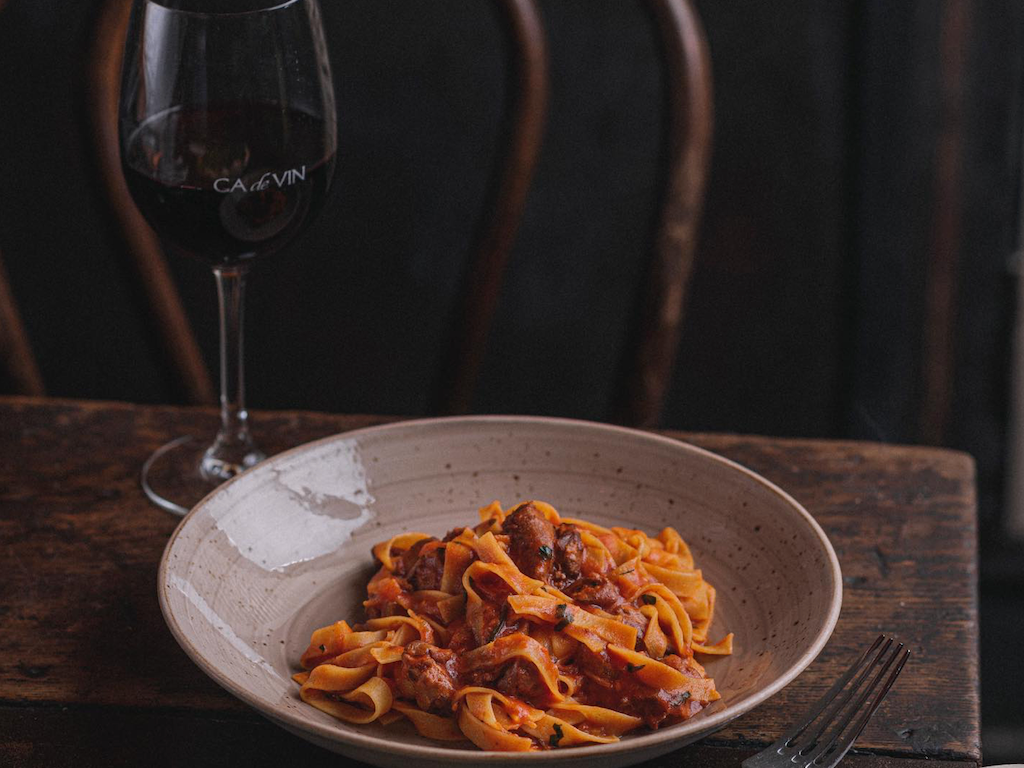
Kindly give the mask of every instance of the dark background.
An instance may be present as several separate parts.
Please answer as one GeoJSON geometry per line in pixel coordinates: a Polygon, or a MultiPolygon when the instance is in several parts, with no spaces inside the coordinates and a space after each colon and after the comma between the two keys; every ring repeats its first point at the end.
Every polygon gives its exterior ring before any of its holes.
{"type": "MultiPolygon", "coordinates": [[[[1024,97],[1024,4],[1010,0],[781,0],[771,3],[698,1],[714,64],[716,130],[706,214],[677,369],[661,425],[674,428],[944,445],[968,451],[977,459],[982,543],[982,666],[986,762],[1024,758],[1019,719],[1024,571],[1020,550],[1001,535],[1014,279],[1008,268],[1016,240],[1024,97]]],[[[287,253],[258,265],[252,276],[248,319],[250,405],[257,407],[427,415],[459,282],[482,214],[505,126],[510,46],[494,4],[479,0],[322,0],[340,112],[340,160],[335,189],[320,220],[287,253]]],[[[544,146],[509,268],[473,409],[608,419],[616,368],[649,250],[660,193],[664,155],[665,79],[656,31],[645,4],[636,0],[541,0],[551,65],[551,101],[544,146]]],[[[95,0],[0,0],[0,250],[50,395],[152,402],[182,402],[105,199],[89,128],[85,56],[94,41],[95,0]]],[[[175,275],[211,368],[216,370],[214,281],[199,264],[175,262],[175,275]]]]}

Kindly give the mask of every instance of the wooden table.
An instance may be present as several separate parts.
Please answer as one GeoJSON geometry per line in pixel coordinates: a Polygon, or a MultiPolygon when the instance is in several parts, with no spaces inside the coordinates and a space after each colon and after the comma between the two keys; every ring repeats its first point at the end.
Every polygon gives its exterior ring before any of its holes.
{"type": "MultiPolygon", "coordinates": [[[[0,639],[0,766],[221,766],[344,765],[346,760],[311,746],[268,723],[206,678],[181,651],[164,625],[156,599],[156,571],[164,544],[179,520],[149,505],[138,487],[139,465],[152,450],[179,433],[213,434],[217,417],[209,410],[102,403],[0,398],[0,639]]],[[[867,768],[947,768],[980,764],[976,537],[973,463],[968,456],[950,451],[858,443],[679,433],[682,438],[743,463],[791,492],[820,522],[836,547],[845,577],[844,608],[833,638],[813,665],[771,703],[753,711],[704,741],[649,765],[733,766],[771,741],[820,694],[880,631],[896,633],[914,652],[908,667],[843,766],[867,768]]],[[[255,416],[261,445],[272,452],[330,434],[379,422],[381,418],[279,412],[255,416]]]]}

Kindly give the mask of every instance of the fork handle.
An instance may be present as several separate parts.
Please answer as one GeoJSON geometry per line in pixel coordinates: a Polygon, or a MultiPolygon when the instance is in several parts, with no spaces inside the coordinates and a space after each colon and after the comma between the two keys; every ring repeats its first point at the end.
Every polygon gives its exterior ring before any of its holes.
{"type": "Polygon", "coordinates": [[[781,759],[780,754],[768,749],[766,749],[748,758],[742,762],[741,768],[777,768],[781,759]]]}

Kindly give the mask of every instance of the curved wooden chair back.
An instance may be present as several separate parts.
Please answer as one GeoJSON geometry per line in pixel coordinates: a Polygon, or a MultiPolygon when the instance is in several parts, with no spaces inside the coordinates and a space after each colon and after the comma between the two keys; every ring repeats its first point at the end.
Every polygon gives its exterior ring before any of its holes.
{"type": "MultiPolygon", "coordinates": [[[[0,373],[4,374],[5,389],[15,394],[30,396],[44,396],[45,390],[42,377],[17,306],[3,260],[0,254],[0,373]]],[[[2,11],[6,0],[0,0],[0,11],[2,11]]]]}
{"type": "Polygon", "coordinates": [[[437,386],[436,409],[441,413],[456,414],[468,412],[484,356],[490,325],[496,309],[507,264],[541,147],[548,94],[548,69],[545,35],[535,0],[499,0],[503,14],[511,29],[518,85],[511,110],[514,118],[507,139],[509,149],[492,193],[493,202],[489,216],[479,230],[473,256],[463,279],[454,324],[437,386]]]}
{"type": "Polygon", "coordinates": [[[647,0],[660,31],[668,85],[668,169],[658,225],[644,290],[634,321],[615,400],[613,418],[620,423],[635,426],[653,426],[658,423],[675,364],[689,284],[696,253],[713,137],[713,108],[710,58],[704,30],[690,0],[647,0]]]}
{"type": "MultiPolygon", "coordinates": [[[[43,381],[36,359],[33,354],[7,275],[1,254],[0,257],[0,371],[5,375],[4,388],[15,394],[29,396],[45,396],[43,381]]],[[[1,8],[4,0],[0,0],[1,8]]]]}
{"type": "MultiPolygon", "coordinates": [[[[695,253],[712,137],[711,68],[703,30],[689,0],[647,0],[661,33],[668,74],[667,181],[645,289],[636,314],[614,408],[615,420],[642,427],[657,421],[674,366],[686,294],[695,253]]],[[[508,260],[540,150],[546,114],[548,71],[545,36],[536,0],[495,0],[510,30],[518,87],[512,97],[506,151],[492,185],[490,206],[480,226],[463,284],[436,402],[436,411],[455,414],[469,409],[508,260]]],[[[106,0],[101,9],[89,71],[92,124],[107,194],[132,257],[132,263],[179,383],[191,403],[214,403],[215,388],[157,238],[133,204],[121,173],[117,136],[117,109],[122,44],[132,0],[106,0]]]]}
{"type": "Polygon", "coordinates": [[[216,399],[214,386],[158,239],[134,204],[122,173],[118,137],[118,108],[123,47],[132,0],[108,0],[101,7],[89,73],[90,89],[89,102],[98,162],[108,200],[130,253],[133,269],[149,306],[162,346],[188,402],[196,404],[211,404],[216,399]]]}

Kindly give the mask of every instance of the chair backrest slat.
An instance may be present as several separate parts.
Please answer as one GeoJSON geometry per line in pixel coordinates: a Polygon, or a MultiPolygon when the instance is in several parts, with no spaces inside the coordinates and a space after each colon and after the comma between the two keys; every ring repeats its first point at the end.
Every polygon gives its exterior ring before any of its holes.
{"type": "Polygon", "coordinates": [[[516,91],[513,95],[511,127],[507,135],[508,148],[494,185],[487,215],[483,221],[463,280],[448,348],[442,362],[436,398],[438,412],[449,414],[469,411],[485,351],[490,327],[498,301],[508,259],[521,218],[541,147],[545,122],[548,91],[548,67],[545,35],[535,0],[497,0],[511,30],[516,74],[516,91]]]}
{"type": "Polygon", "coordinates": [[[14,394],[33,396],[45,396],[45,388],[41,373],[35,358],[12,291],[2,257],[0,254],[0,369],[8,374],[14,394]]]}
{"type": "Polygon", "coordinates": [[[92,59],[90,105],[97,157],[110,206],[118,222],[132,258],[132,265],[148,303],[167,358],[188,401],[197,404],[213,404],[216,400],[214,385],[157,237],[134,205],[121,170],[118,137],[118,106],[123,46],[132,0],[108,0],[101,9],[92,59]]]}
{"type": "Polygon", "coordinates": [[[648,0],[661,34],[668,82],[668,168],[659,225],[640,306],[636,309],[613,410],[615,421],[634,426],[654,426],[658,421],[674,369],[688,288],[695,257],[712,144],[713,114],[711,64],[703,26],[689,0],[648,0]]]}

